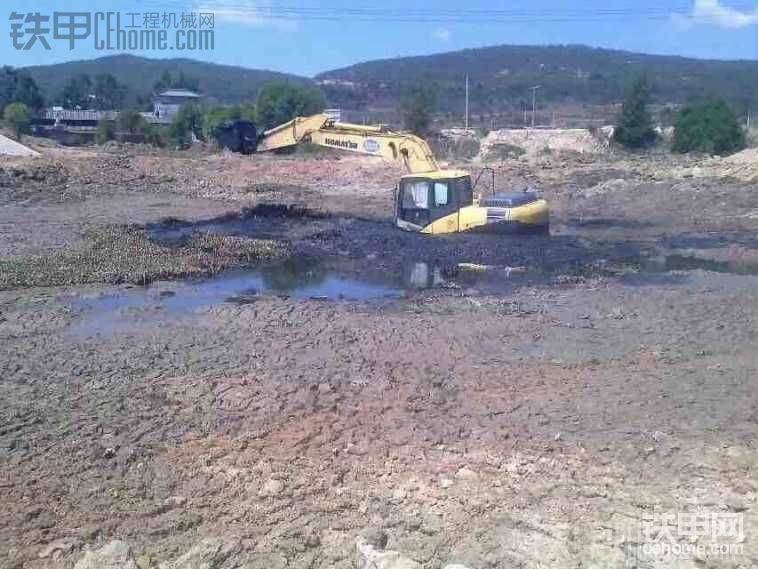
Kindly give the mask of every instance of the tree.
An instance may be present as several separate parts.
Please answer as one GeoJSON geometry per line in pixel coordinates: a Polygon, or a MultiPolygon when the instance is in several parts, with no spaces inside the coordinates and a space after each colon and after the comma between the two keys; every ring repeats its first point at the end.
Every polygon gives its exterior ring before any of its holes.
{"type": "Polygon", "coordinates": [[[191,103],[182,106],[174,116],[170,125],[168,133],[170,141],[174,146],[182,148],[187,147],[191,144],[193,135],[198,136],[202,134],[201,130],[204,112],[201,106],[191,103]]]}
{"type": "Polygon", "coordinates": [[[323,94],[318,88],[311,86],[301,86],[284,81],[276,81],[265,84],[258,93],[256,104],[256,122],[261,128],[266,129],[273,127],[288,121],[297,116],[307,116],[321,112],[326,104],[323,94]]]}
{"type": "Polygon", "coordinates": [[[4,109],[9,104],[13,101],[17,79],[17,75],[14,69],[9,66],[4,66],[0,72],[0,108],[4,109]]]}
{"type": "Polygon", "coordinates": [[[25,105],[30,109],[37,111],[44,106],[44,98],[40,90],[32,78],[24,74],[19,74],[18,81],[14,97],[14,101],[25,105]]]}
{"type": "Polygon", "coordinates": [[[121,108],[126,94],[126,87],[119,84],[115,77],[109,73],[104,74],[100,74],[95,77],[94,91],[95,97],[95,107],[99,110],[111,110],[121,108]]]}
{"type": "Polygon", "coordinates": [[[183,71],[180,71],[178,75],[174,76],[169,70],[165,70],[158,81],[154,85],[153,90],[155,93],[159,93],[167,89],[186,89],[196,91],[199,89],[199,81],[195,78],[186,76],[183,71]]]}
{"type": "Polygon", "coordinates": [[[620,144],[629,148],[637,149],[652,145],[656,140],[657,136],[652,127],[652,119],[648,110],[648,105],[650,101],[650,90],[646,76],[639,76],[627,90],[618,122],[614,134],[614,140],[620,144]]]}
{"type": "Polygon", "coordinates": [[[434,86],[426,83],[416,83],[405,90],[402,96],[400,107],[403,118],[404,127],[419,136],[425,136],[429,134],[431,123],[432,115],[436,107],[437,101],[436,90],[434,86]]]}
{"type": "Polygon", "coordinates": [[[80,74],[70,79],[64,88],[60,96],[61,105],[67,108],[82,108],[87,109],[90,105],[90,96],[92,93],[92,82],[88,74],[80,74]]]}
{"type": "Polygon", "coordinates": [[[115,126],[113,121],[106,119],[101,119],[98,123],[95,138],[97,144],[103,144],[111,140],[115,139],[115,126]]]}
{"type": "Polygon", "coordinates": [[[203,116],[202,123],[202,129],[203,135],[207,138],[212,137],[216,129],[222,122],[230,120],[247,120],[255,123],[255,106],[251,105],[240,105],[238,106],[225,106],[213,107],[206,110],[203,116]]]}
{"type": "Polygon", "coordinates": [[[722,99],[700,103],[684,107],[680,112],[676,120],[674,138],[672,148],[675,152],[684,153],[695,151],[723,155],[734,153],[744,148],[746,144],[745,133],[740,125],[734,112],[722,99]]]}
{"type": "Polygon", "coordinates": [[[4,66],[0,73],[0,108],[4,108],[9,104],[15,102],[22,103],[35,112],[44,106],[44,98],[36,84],[31,77],[8,66],[4,66]]]}
{"type": "Polygon", "coordinates": [[[3,115],[4,121],[6,126],[11,129],[16,139],[20,139],[22,133],[28,132],[29,122],[29,114],[27,106],[25,104],[18,102],[9,104],[5,107],[3,115]]]}

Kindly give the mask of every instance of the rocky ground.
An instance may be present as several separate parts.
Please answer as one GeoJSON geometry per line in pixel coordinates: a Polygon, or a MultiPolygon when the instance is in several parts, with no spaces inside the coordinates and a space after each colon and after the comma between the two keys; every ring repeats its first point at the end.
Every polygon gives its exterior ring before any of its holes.
{"type": "Polygon", "coordinates": [[[434,238],[400,232],[388,222],[396,171],[372,160],[327,154],[247,157],[206,153],[161,153],[128,147],[108,150],[47,149],[43,157],[5,159],[0,176],[0,478],[4,514],[0,519],[0,568],[55,568],[437,568],[457,564],[474,569],[509,567],[750,567],[758,564],[757,453],[758,190],[750,169],[730,162],[666,156],[528,156],[495,165],[500,186],[541,188],[553,207],[552,236],[457,235],[434,238]],[[170,305],[189,285],[160,279],[268,263],[284,254],[318,260],[332,272],[402,289],[402,293],[363,302],[248,291],[243,301],[170,305]],[[104,256],[91,254],[98,235],[132,232],[108,246],[123,262],[103,272],[104,256]],[[408,265],[436,272],[432,288],[405,286],[408,265]],[[739,533],[714,530],[730,520],[742,524],[739,533]],[[692,513],[701,517],[697,529],[679,523],[692,513]]]}

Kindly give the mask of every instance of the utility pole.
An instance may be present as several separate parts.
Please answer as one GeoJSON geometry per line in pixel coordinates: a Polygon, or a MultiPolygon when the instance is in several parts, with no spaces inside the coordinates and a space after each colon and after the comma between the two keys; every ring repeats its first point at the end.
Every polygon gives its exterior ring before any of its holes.
{"type": "Polygon", "coordinates": [[[467,73],[465,80],[465,128],[468,132],[469,124],[469,77],[467,73]]]}
{"type": "Polygon", "coordinates": [[[538,85],[537,86],[531,87],[532,93],[532,128],[535,128],[536,118],[536,91],[542,86],[538,85]]]}

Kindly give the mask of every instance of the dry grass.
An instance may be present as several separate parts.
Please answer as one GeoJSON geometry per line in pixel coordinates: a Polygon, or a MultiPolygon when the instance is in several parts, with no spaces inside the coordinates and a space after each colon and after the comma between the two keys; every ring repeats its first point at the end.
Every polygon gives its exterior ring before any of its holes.
{"type": "Polygon", "coordinates": [[[176,278],[185,276],[214,274],[227,268],[285,256],[289,253],[288,245],[277,241],[195,233],[179,242],[168,245],[151,241],[141,228],[116,226],[87,231],[87,244],[76,251],[63,251],[44,255],[0,260],[0,289],[97,283],[124,283],[145,284],[155,280],[176,278]]]}

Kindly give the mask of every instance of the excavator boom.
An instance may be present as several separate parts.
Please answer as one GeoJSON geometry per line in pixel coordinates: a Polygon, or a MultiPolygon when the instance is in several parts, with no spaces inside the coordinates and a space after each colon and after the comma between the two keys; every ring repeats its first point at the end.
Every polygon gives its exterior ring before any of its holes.
{"type": "Polygon", "coordinates": [[[381,125],[361,125],[337,122],[328,115],[320,114],[307,117],[299,117],[264,132],[258,143],[257,151],[269,151],[293,146],[305,142],[362,154],[378,156],[388,160],[402,162],[410,174],[420,174],[440,171],[438,163],[426,141],[412,134],[392,131],[381,125]]]}

